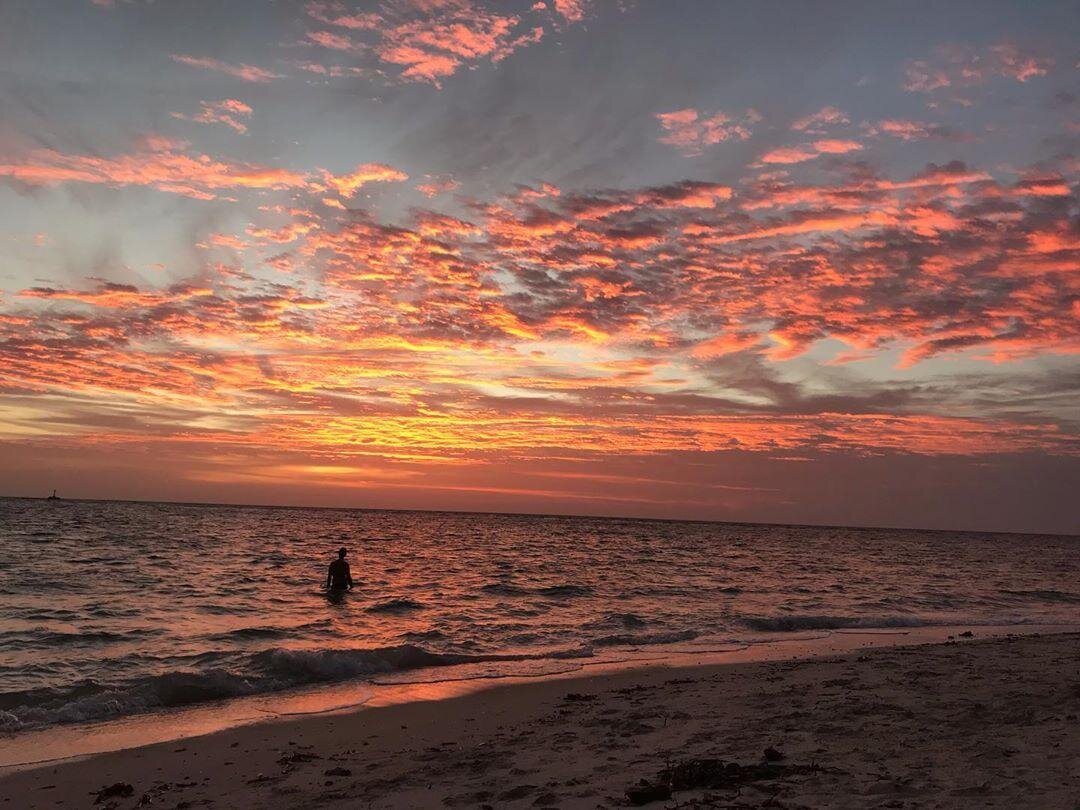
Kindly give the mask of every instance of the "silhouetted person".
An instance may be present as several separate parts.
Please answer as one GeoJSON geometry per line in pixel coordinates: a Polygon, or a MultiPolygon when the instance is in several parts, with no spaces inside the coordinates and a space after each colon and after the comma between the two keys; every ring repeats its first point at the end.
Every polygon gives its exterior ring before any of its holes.
{"type": "Polygon", "coordinates": [[[328,590],[339,590],[352,589],[353,585],[349,566],[345,558],[347,554],[347,549],[343,547],[338,550],[338,558],[330,564],[328,573],[326,586],[328,590]]]}

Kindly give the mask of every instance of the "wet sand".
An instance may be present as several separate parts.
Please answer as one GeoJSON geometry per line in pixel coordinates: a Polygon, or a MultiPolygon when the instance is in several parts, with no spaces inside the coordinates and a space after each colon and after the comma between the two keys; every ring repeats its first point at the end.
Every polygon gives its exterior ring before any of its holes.
{"type": "Polygon", "coordinates": [[[18,770],[0,777],[0,807],[197,807],[230,808],[617,807],[656,798],[651,807],[945,807],[1080,808],[1080,633],[982,638],[975,636],[942,643],[854,650],[798,660],[683,667],[662,666],[499,686],[458,697],[248,725],[202,736],[18,770]]]}

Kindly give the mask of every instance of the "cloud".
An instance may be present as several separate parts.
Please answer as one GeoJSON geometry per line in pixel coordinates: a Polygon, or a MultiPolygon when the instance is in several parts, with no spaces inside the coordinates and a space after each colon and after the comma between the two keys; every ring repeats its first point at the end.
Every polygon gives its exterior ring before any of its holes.
{"type": "Polygon", "coordinates": [[[844,154],[862,150],[863,146],[857,141],[842,139],[822,139],[806,145],[791,147],[783,147],[770,150],[759,158],[759,164],[778,164],[782,165],[802,163],[817,158],[824,154],[833,155],[844,154]]]}
{"type": "Polygon", "coordinates": [[[825,106],[813,114],[797,119],[791,125],[791,130],[806,132],[810,134],[825,134],[828,128],[850,124],[850,120],[847,115],[835,106],[825,106]]]}
{"type": "MultiPolygon", "coordinates": [[[[1014,43],[1004,42],[982,49],[962,44],[952,44],[939,47],[931,57],[909,61],[905,67],[905,75],[902,87],[905,91],[931,94],[947,90],[953,93],[982,84],[993,77],[1008,78],[1022,83],[1047,74],[1054,61],[1045,55],[1023,50],[1014,43]]],[[[955,100],[968,101],[964,95],[954,95],[955,100]]]]}
{"type": "Polygon", "coordinates": [[[579,22],[584,18],[587,4],[590,0],[552,0],[553,5],[557,14],[561,15],[563,19],[570,23],[579,22]]]}
{"type": "Polygon", "coordinates": [[[448,177],[435,177],[429,179],[427,182],[417,185],[416,189],[429,198],[433,198],[440,195],[454,191],[460,187],[460,183],[455,179],[448,177]]]}
{"type": "MultiPolygon", "coordinates": [[[[531,24],[518,15],[503,13],[499,5],[490,6],[469,0],[446,0],[442,2],[415,2],[384,5],[379,13],[350,13],[341,3],[311,2],[306,6],[309,17],[340,30],[311,30],[304,35],[308,42],[336,52],[374,55],[380,70],[395,68],[397,81],[424,82],[440,88],[444,80],[464,67],[472,67],[485,59],[497,64],[518,49],[540,41],[544,34],[544,26],[531,24]]],[[[570,2],[559,12],[567,22],[578,22],[583,16],[582,5],[570,2]]],[[[323,71],[332,75],[335,67],[329,66],[323,71]]]]}
{"type": "Polygon", "coordinates": [[[944,131],[940,127],[916,121],[896,119],[880,120],[876,125],[875,131],[879,131],[892,137],[907,141],[923,140],[935,137],[941,137],[944,131]]]}
{"type": "Polygon", "coordinates": [[[408,179],[408,175],[401,171],[385,164],[373,163],[359,165],[351,174],[339,175],[325,174],[325,181],[328,187],[333,189],[342,196],[352,197],[365,185],[376,182],[400,182],[408,179]]]}
{"type": "Polygon", "coordinates": [[[214,199],[221,191],[238,189],[277,190],[305,187],[309,181],[307,175],[285,169],[249,163],[233,163],[185,151],[185,145],[154,137],[140,151],[110,157],[70,154],[48,149],[34,150],[16,162],[0,163],[0,174],[31,186],[49,186],[67,183],[83,183],[113,186],[143,186],[200,199],[214,199]]]}
{"type": "Polygon", "coordinates": [[[378,13],[348,12],[344,4],[339,2],[329,2],[313,1],[306,4],[306,11],[314,19],[325,24],[352,30],[371,30],[379,26],[383,19],[378,13]]]}
{"type": "Polygon", "coordinates": [[[193,67],[225,73],[247,82],[258,83],[270,82],[283,76],[258,67],[246,64],[234,64],[208,57],[198,57],[181,54],[171,54],[170,57],[173,61],[193,67]]]}
{"type": "Polygon", "coordinates": [[[724,112],[704,113],[692,108],[687,108],[669,112],[657,113],[656,117],[661,126],[667,133],[659,138],[659,142],[673,146],[687,156],[700,155],[706,147],[730,140],[746,141],[750,136],[753,128],[762,118],[755,110],[749,109],[740,116],[732,117],[724,112]]]}
{"type": "MultiPolygon", "coordinates": [[[[102,155],[35,148],[0,161],[0,175],[23,187],[71,183],[142,188],[203,199],[239,198],[242,220],[202,224],[195,239],[197,269],[181,282],[138,280],[121,268],[94,269],[66,282],[26,282],[0,299],[0,397],[22,397],[18,418],[6,417],[0,430],[69,439],[75,445],[161,442],[233,449],[240,458],[287,450],[311,456],[317,468],[365,470],[369,454],[389,465],[441,457],[471,468],[500,453],[528,458],[723,453],[772,458],[951,456],[1030,453],[1070,457],[1080,452],[1067,396],[1049,391],[1014,409],[1001,390],[935,377],[936,368],[986,368],[988,378],[1031,358],[1053,365],[1079,353],[1075,167],[1063,159],[1018,169],[950,161],[891,171],[864,159],[810,161],[823,155],[859,155],[863,143],[814,131],[841,119],[818,112],[800,129],[799,144],[768,152],[767,172],[716,166],[691,179],[594,187],[573,182],[514,184],[484,195],[439,200],[441,210],[356,204],[368,184],[405,182],[403,170],[373,161],[344,172],[238,162],[159,135],[145,138],[132,151],[102,155]]],[[[705,148],[757,122],[689,110],[665,113],[660,125],[682,151],[705,148]]],[[[932,134],[932,125],[895,117],[875,124],[876,134],[914,141],[932,134]]],[[[416,183],[420,193],[435,197],[457,187],[445,174],[416,183]]],[[[218,107],[199,109],[246,120],[242,109],[218,107]]],[[[328,20],[347,13],[326,6],[328,20]]],[[[201,475],[236,475],[207,467],[201,475]]]]}
{"type": "Polygon", "coordinates": [[[309,173],[250,163],[235,163],[190,151],[188,143],[154,135],[144,138],[139,151],[110,157],[72,154],[46,149],[34,150],[15,161],[0,164],[0,175],[29,186],[53,186],[68,183],[96,184],[115,187],[142,186],[204,200],[216,199],[222,192],[239,190],[272,191],[302,190],[314,194],[322,194],[329,190],[346,197],[354,196],[360,188],[370,183],[405,181],[409,175],[393,167],[376,163],[362,164],[350,173],[339,176],[325,170],[309,173]]]}
{"type": "Polygon", "coordinates": [[[251,116],[253,109],[245,103],[235,99],[225,99],[215,102],[201,101],[200,112],[193,114],[188,114],[177,112],[170,113],[174,118],[206,124],[222,124],[242,134],[247,132],[247,125],[244,120],[251,116]]]}

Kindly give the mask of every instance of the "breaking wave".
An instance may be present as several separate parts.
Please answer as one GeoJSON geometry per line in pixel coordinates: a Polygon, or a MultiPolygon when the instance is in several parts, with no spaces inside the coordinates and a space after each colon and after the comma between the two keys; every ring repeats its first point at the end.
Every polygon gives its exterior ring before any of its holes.
{"type": "Polygon", "coordinates": [[[618,634],[605,636],[593,639],[592,643],[597,646],[638,646],[668,644],[692,640],[698,637],[700,633],[694,630],[662,632],[648,634],[618,634]]]}
{"type": "Polygon", "coordinates": [[[747,627],[753,630],[763,632],[790,632],[821,629],[917,627],[930,625],[935,623],[917,617],[900,615],[884,616],[803,615],[789,615],[787,616],[744,616],[740,621],[747,627]]]}
{"type": "Polygon", "coordinates": [[[484,593],[508,596],[526,596],[531,595],[555,598],[586,596],[593,593],[593,589],[587,585],[571,584],[562,584],[550,586],[528,588],[508,583],[496,582],[483,585],[480,589],[484,593]]]}
{"type": "Polygon", "coordinates": [[[231,666],[171,672],[114,683],[102,683],[88,679],[63,688],[46,688],[0,693],[0,731],[10,732],[51,725],[90,722],[213,701],[276,692],[297,687],[338,682],[402,671],[480,663],[591,657],[590,647],[537,654],[477,655],[432,652],[416,645],[404,645],[366,649],[322,649],[302,650],[275,648],[245,656],[231,666]]]}

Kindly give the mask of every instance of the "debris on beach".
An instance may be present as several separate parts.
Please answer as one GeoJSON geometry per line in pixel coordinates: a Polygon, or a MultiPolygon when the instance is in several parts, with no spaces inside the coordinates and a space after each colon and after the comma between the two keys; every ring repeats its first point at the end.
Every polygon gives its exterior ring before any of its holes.
{"type": "Polygon", "coordinates": [[[119,797],[124,798],[132,796],[134,792],[134,787],[128,783],[118,782],[111,785],[107,786],[96,792],[94,804],[98,804],[108,799],[119,797]]]}
{"type": "MultiPolygon", "coordinates": [[[[632,805],[638,806],[671,798],[674,792],[704,789],[719,789],[736,790],[751,782],[770,780],[801,774],[817,772],[823,769],[815,763],[808,765],[782,765],[772,761],[747,765],[715,759],[691,759],[666,765],[653,780],[643,779],[625,791],[627,801],[632,805]]],[[[778,754],[784,755],[774,749],[766,749],[778,754]]]]}
{"type": "Polygon", "coordinates": [[[310,762],[322,758],[318,755],[304,752],[296,752],[291,754],[285,755],[276,760],[277,764],[282,765],[288,765],[298,763],[310,762]]]}
{"type": "Polygon", "coordinates": [[[626,789],[626,798],[633,806],[641,806],[656,801],[668,800],[671,796],[671,788],[665,784],[654,783],[643,779],[639,784],[626,789]]]}
{"type": "Polygon", "coordinates": [[[526,797],[533,793],[537,790],[537,786],[529,784],[523,784],[506,790],[499,794],[497,798],[501,801],[512,801],[526,797]]]}

